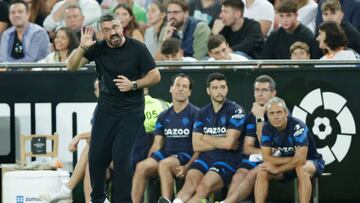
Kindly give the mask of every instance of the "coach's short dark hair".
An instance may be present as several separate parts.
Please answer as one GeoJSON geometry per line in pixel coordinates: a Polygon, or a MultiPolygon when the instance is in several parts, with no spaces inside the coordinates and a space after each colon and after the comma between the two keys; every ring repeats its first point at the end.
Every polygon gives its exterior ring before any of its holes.
{"type": "Polygon", "coordinates": [[[210,83],[215,80],[219,80],[219,81],[223,80],[227,82],[227,80],[224,74],[216,72],[214,73],[212,73],[208,75],[207,80],[207,87],[210,87],[210,83]]]}
{"type": "Polygon", "coordinates": [[[102,15],[98,21],[98,24],[97,22],[99,30],[101,30],[101,26],[104,22],[108,22],[113,20],[116,19],[112,14],[106,14],[102,15]]]}
{"type": "Polygon", "coordinates": [[[269,83],[270,89],[272,91],[276,90],[276,84],[273,78],[267,75],[261,75],[257,77],[254,82],[254,87],[257,82],[262,83],[269,83]]]}
{"type": "Polygon", "coordinates": [[[189,81],[190,82],[189,89],[192,90],[193,84],[194,83],[192,79],[189,75],[182,73],[181,73],[174,75],[172,78],[172,82],[171,86],[173,86],[175,82],[176,78],[180,77],[185,78],[187,78],[189,81]]]}

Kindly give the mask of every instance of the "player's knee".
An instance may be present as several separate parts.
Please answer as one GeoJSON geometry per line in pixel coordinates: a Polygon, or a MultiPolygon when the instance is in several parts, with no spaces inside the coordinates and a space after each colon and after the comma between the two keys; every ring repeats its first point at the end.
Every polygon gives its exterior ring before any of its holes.
{"type": "Polygon", "coordinates": [[[249,172],[247,169],[241,168],[240,169],[239,168],[235,174],[234,173],[233,179],[238,180],[242,180],[246,177],[249,172]]]}
{"type": "Polygon", "coordinates": [[[197,185],[198,183],[197,179],[195,177],[187,176],[186,176],[186,178],[185,182],[184,187],[193,187],[197,185]]]}
{"type": "Polygon", "coordinates": [[[202,180],[196,189],[196,194],[197,194],[204,197],[208,195],[210,192],[210,188],[211,188],[209,184],[207,182],[203,181],[202,180]]]}
{"type": "Polygon", "coordinates": [[[311,176],[311,171],[309,170],[312,170],[308,167],[306,166],[308,165],[300,165],[302,166],[297,166],[296,169],[296,171],[298,178],[307,178],[311,176]]]}
{"type": "Polygon", "coordinates": [[[162,165],[162,167],[170,167],[171,163],[171,159],[169,158],[165,159],[164,159],[159,162],[159,165],[162,165]]]}
{"type": "Polygon", "coordinates": [[[251,182],[255,182],[257,175],[257,171],[259,170],[254,169],[250,171],[249,171],[246,176],[245,179],[245,181],[251,182]]]}
{"type": "Polygon", "coordinates": [[[316,170],[315,168],[314,170],[314,166],[309,165],[305,165],[304,168],[304,172],[310,177],[312,177],[314,174],[316,170]]]}
{"type": "Polygon", "coordinates": [[[256,180],[263,181],[268,181],[269,179],[269,173],[265,170],[259,170],[257,173],[256,180]]]}
{"type": "Polygon", "coordinates": [[[168,161],[166,159],[159,162],[158,170],[161,171],[168,171],[170,168],[168,161]]]}
{"type": "Polygon", "coordinates": [[[145,174],[147,170],[147,165],[145,161],[143,161],[139,162],[136,166],[136,168],[135,173],[141,175],[145,175],[145,174]]]}

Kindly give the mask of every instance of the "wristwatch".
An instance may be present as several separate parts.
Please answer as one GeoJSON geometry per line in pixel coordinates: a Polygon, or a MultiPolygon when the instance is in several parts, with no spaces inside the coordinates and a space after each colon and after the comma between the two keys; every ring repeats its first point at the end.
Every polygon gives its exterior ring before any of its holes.
{"type": "Polygon", "coordinates": [[[261,123],[265,121],[264,117],[258,117],[257,119],[256,117],[256,122],[259,123],[261,123]]]}
{"type": "Polygon", "coordinates": [[[138,86],[136,81],[132,81],[132,89],[130,90],[137,90],[138,86]]]}

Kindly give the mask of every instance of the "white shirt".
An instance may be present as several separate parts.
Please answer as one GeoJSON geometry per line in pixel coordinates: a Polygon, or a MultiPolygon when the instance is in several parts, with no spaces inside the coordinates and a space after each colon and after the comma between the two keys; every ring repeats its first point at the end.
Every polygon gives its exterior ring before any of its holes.
{"type": "Polygon", "coordinates": [[[317,3],[312,0],[309,0],[307,4],[302,7],[298,10],[298,21],[300,22],[307,27],[313,32],[311,33],[315,33],[315,25],[316,27],[315,21],[317,13],[318,5],[317,3]]]}
{"type": "MultiPolygon", "coordinates": [[[[342,50],[340,51],[330,58],[331,57],[324,56],[319,60],[323,60],[358,60],[359,58],[359,56],[354,50],[348,49],[344,50],[342,50]]],[[[338,64],[340,65],[317,65],[314,67],[318,68],[322,68],[339,67],[343,68],[342,67],[346,68],[351,67],[356,67],[356,65],[342,65],[338,64]]],[[[329,63],[331,63],[330,61],[329,63]]]]}
{"type": "MultiPolygon", "coordinates": [[[[236,54],[232,53],[228,53],[230,54],[230,61],[248,61],[249,59],[241,55],[236,54]]],[[[251,68],[248,66],[206,66],[205,68],[209,69],[213,69],[228,68],[251,68]]],[[[212,57],[207,60],[209,61],[227,61],[225,60],[216,60],[216,59],[212,57]]]]}
{"type": "MultiPolygon", "coordinates": [[[[79,6],[81,9],[82,13],[84,17],[84,25],[89,26],[96,28],[96,23],[100,17],[101,15],[101,11],[100,6],[97,1],[93,0],[79,0],[79,6]]],[[[53,17],[54,13],[66,2],[63,0],[58,2],[54,5],[54,6],[51,12],[45,19],[43,23],[43,27],[48,31],[53,31],[65,26],[64,18],[57,22],[54,21],[53,17]]]]}
{"type": "MultiPolygon", "coordinates": [[[[174,69],[203,69],[203,67],[201,66],[184,66],[180,67],[176,66],[173,66],[169,67],[159,67],[159,69],[171,69],[169,68],[174,69]]],[[[182,57],[182,60],[180,61],[187,62],[196,62],[197,60],[195,58],[191,57],[182,57]]]]}
{"type": "Polygon", "coordinates": [[[356,60],[358,56],[353,50],[348,50],[350,49],[346,50],[342,50],[338,52],[333,56],[330,58],[326,56],[322,56],[324,57],[320,58],[320,60],[356,60]]]}
{"type": "Polygon", "coordinates": [[[271,26],[268,32],[268,35],[273,29],[275,16],[275,12],[274,8],[272,4],[266,0],[255,0],[251,6],[250,4],[249,8],[246,4],[246,0],[242,0],[245,5],[244,8],[244,17],[252,19],[259,22],[260,20],[264,20],[271,21],[271,26]]]}

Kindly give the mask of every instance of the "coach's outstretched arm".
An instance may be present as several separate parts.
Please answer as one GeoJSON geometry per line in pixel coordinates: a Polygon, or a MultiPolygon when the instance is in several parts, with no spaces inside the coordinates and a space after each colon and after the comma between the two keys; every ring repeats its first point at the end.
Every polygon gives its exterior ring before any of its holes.
{"type": "Polygon", "coordinates": [[[90,62],[84,57],[84,55],[85,51],[92,45],[96,42],[93,39],[94,29],[90,27],[86,27],[86,28],[82,30],[81,34],[81,38],[79,47],[70,55],[67,64],[67,68],[70,70],[75,70],[90,62]]]}

